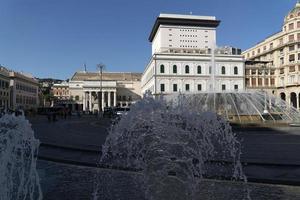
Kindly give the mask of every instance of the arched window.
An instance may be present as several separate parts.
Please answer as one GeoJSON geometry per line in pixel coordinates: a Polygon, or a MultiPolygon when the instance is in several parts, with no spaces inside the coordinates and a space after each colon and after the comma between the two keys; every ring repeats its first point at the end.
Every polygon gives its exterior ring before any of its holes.
{"type": "Polygon", "coordinates": [[[164,65],[160,65],[160,73],[164,73],[165,71],[164,65]]]}
{"type": "Polygon", "coordinates": [[[201,66],[199,66],[201,65],[197,66],[197,73],[200,74],[202,73],[201,66]]]}
{"type": "Polygon", "coordinates": [[[212,69],[210,65],[209,67],[209,74],[213,73],[212,72],[212,69]]]}
{"type": "Polygon", "coordinates": [[[175,73],[176,75],[177,71],[177,65],[173,65],[173,73],[175,73]]]}
{"type": "Polygon", "coordinates": [[[75,100],[78,101],[79,100],[79,96],[75,96],[75,100]]]}
{"type": "Polygon", "coordinates": [[[185,73],[188,74],[189,74],[189,66],[187,64],[185,67],[185,73]]]}
{"type": "Polygon", "coordinates": [[[226,74],[225,67],[226,66],[222,66],[221,70],[221,74],[224,75],[226,74]]]}
{"type": "Polygon", "coordinates": [[[237,75],[238,75],[238,67],[236,65],[234,68],[234,74],[237,75]]]}

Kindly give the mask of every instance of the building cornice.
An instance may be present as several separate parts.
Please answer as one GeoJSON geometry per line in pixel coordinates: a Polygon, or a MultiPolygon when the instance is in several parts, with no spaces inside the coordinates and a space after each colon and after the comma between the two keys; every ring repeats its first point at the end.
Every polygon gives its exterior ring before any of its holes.
{"type": "Polygon", "coordinates": [[[194,19],[188,18],[190,19],[183,18],[179,18],[165,17],[159,16],[156,20],[151,32],[149,38],[148,37],[149,42],[152,42],[156,34],[158,29],[159,29],[160,25],[164,25],[181,26],[192,26],[216,28],[220,24],[220,20],[202,19],[194,19]]]}

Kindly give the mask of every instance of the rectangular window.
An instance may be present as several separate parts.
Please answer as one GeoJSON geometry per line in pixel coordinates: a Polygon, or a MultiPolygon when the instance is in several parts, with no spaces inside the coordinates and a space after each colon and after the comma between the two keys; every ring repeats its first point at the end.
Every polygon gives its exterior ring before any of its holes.
{"type": "Polygon", "coordinates": [[[256,78],[252,78],[251,82],[252,84],[252,86],[256,86],[256,78]]]}
{"type": "Polygon", "coordinates": [[[294,35],[289,35],[289,42],[293,42],[294,40],[294,35]]]}
{"type": "Polygon", "coordinates": [[[289,61],[291,62],[295,61],[295,54],[291,54],[293,55],[289,55],[289,61]]]}
{"type": "Polygon", "coordinates": [[[222,89],[223,91],[226,90],[226,85],[224,84],[222,84],[222,89]]]}
{"type": "Polygon", "coordinates": [[[173,92],[177,92],[177,84],[173,84],[173,92]]]}
{"type": "Polygon", "coordinates": [[[282,58],[284,57],[280,58],[280,64],[283,65],[284,63],[284,58],[282,58]]]}
{"type": "Polygon", "coordinates": [[[289,30],[293,30],[294,28],[294,23],[290,23],[289,26],[289,30]]]}
{"type": "Polygon", "coordinates": [[[202,85],[200,84],[197,85],[198,91],[201,91],[202,89],[202,85]]]}
{"type": "Polygon", "coordinates": [[[295,46],[294,45],[290,45],[292,46],[289,46],[289,51],[294,51],[295,50],[295,46]]]}
{"type": "Polygon", "coordinates": [[[238,90],[238,85],[234,85],[234,90],[238,90]]]}
{"type": "Polygon", "coordinates": [[[163,92],[165,91],[165,84],[160,84],[160,91],[163,92]]]}
{"type": "Polygon", "coordinates": [[[189,84],[185,84],[185,89],[186,91],[190,91],[190,85],[189,84]]]}
{"type": "Polygon", "coordinates": [[[275,84],[275,79],[273,78],[271,78],[271,86],[274,86],[275,84]]]}
{"type": "Polygon", "coordinates": [[[270,79],[266,78],[264,80],[264,85],[267,86],[269,85],[269,80],[270,79]]]}

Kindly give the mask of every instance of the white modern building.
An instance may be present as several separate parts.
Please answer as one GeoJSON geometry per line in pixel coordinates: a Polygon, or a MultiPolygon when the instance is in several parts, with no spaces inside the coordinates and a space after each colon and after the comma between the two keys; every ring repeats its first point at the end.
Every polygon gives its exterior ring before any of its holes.
{"type": "Polygon", "coordinates": [[[142,93],[149,91],[153,94],[168,94],[180,92],[186,93],[207,92],[212,90],[223,91],[244,90],[244,62],[243,58],[240,54],[240,49],[228,47],[224,48],[216,48],[216,29],[221,22],[214,17],[210,16],[178,15],[171,14],[160,14],[155,23],[148,40],[152,43],[152,56],[142,76],[142,93]]]}

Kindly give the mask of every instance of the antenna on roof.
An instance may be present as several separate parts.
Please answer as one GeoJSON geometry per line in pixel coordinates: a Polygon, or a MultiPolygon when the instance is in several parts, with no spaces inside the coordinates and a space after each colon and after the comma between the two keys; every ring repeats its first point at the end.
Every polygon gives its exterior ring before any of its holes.
{"type": "Polygon", "coordinates": [[[87,69],[85,61],[84,64],[84,71],[87,72],[87,69]]]}

